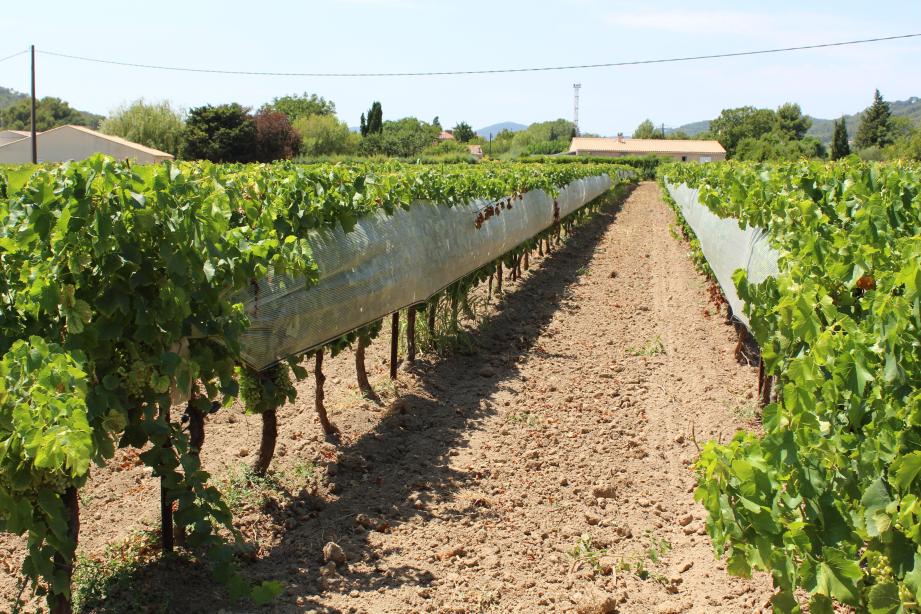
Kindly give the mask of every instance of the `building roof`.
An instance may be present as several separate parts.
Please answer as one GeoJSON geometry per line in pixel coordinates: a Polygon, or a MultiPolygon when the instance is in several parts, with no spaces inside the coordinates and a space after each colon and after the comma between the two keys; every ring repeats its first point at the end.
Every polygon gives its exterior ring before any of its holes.
{"type": "MultiPolygon", "coordinates": [[[[38,132],[39,143],[41,143],[40,137],[58,131],[69,130],[73,130],[116,143],[121,145],[152,156],[160,157],[173,158],[172,154],[129,141],[119,137],[105,134],[88,128],[83,126],[73,125],[64,125],[42,132],[38,132]]],[[[9,131],[23,134],[25,138],[31,138],[30,132],[22,131],[9,131]]],[[[7,147],[12,145],[22,139],[12,141],[1,145],[0,147],[7,147]]]]}
{"type": "Polygon", "coordinates": [[[569,151],[574,153],[581,152],[608,152],[638,154],[675,153],[724,154],[725,150],[717,140],[642,139],[635,139],[625,138],[621,140],[617,138],[583,137],[575,137],[572,141],[569,151]]]}
{"type": "Polygon", "coordinates": [[[483,156],[483,152],[482,147],[478,144],[469,144],[468,149],[469,153],[475,156],[483,156]]]}
{"type": "Polygon", "coordinates": [[[444,131],[443,129],[439,135],[439,140],[451,140],[455,139],[454,135],[449,131],[444,131]]]}
{"type": "Polygon", "coordinates": [[[172,154],[165,152],[130,141],[117,136],[109,135],[93,130],[84,126],[74,125],[65,125],[45,132],[44,134],[57,130],[67,128],[73,129],[113,142],[117,143],[148,154],[154,156],[173,158],[172,154]]]}
{"type": "Polygon", "coordinates": [[[5,133],[10,133],[25,137],[30,136],[32,132],[24,130],[17,130],[1,129],[0,134],[5,133]]]}

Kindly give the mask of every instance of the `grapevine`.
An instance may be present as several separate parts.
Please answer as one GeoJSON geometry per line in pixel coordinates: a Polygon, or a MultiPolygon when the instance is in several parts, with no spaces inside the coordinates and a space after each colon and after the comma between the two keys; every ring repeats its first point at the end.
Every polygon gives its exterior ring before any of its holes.
{"type": "Polygon", "coordinates": [[[766,374],[777,378],[777,396],[763,412],[764,436],[739,432],[729,444],[707,443],[697,463],[699,485],[695,495],[709,511],[708,529],[718,553],[728,556],[728,570],[742,576],[757,568],[770,572],[778,590],[773,603],[778,611],[798,611],[797,589],[809,593],[811,612],[830,612],[835,601],[875,613],[916,611],[921,597],[921,449],[921,310],[921,168],[913,164],[839,163],[802,162],[773,165],[735,163],[666,168],[667,180],[700,188],[700,201],[719,215],[766,229],[780,257],[780,275],[755,285],[739,270],[734,279],[762,353],[766,374]]]}
{"type": "MultiPolygon", "coordinates": [[[[217,533],[221,526],[235,538],[230,511],[200,465],[199,452],[203,435],[197,416],[195,434],[170,418],[170,407],[195,395],[195,408],[205,414],[213,402],[226,402],[242,393],[248,408],[264,415],[291,392],[288,370],[304,373],[295,363],[255,379],[241,366],[240,340],[249,320],[235,296],[271,271],[315,282],[317,271],[307,239],[312,232],[339,226],[349,232],[360,217],[381,210],[389,214],[423,200],[451,206],[479,199],[495,201],[540,188],[555,197],[561,187],[577,179],[604,174],[623,176],[633,173],[614,164],[488,164],[473,166],[410,165],[398,163],[235,165],[180,163],[133,167],[98,155],[81,162],[0,170],[0,351],[3,382],[0,391],[0,529],[30,535],[30,552],[23,572],[38,590],[49,589],[49,604],[69,595],[69,564],[75,547],[65,502],[85,480],[91,462],[103,464],[120,446],[146,449],[139,457],[161,481],[166,502],[178,501],[177,528],[190,530],[187,546],[211,553],[217,575],[229,584],[234,595],[261,601],[277,589],[273,586],[247,587],[233,568],[232,550],[217,533]],[[45,445],[52,432],[55,446],[45,445]]],[[[357,339],[351,332],[326,346],[333,355],[357,339]]],[[[322,347],[315,350],[318,391],[322,391],[322,347]]]]}

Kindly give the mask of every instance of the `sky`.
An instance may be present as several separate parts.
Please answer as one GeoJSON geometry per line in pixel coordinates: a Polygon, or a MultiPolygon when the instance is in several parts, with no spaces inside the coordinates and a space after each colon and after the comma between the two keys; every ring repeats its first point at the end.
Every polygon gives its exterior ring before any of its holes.
{"type": "MultiPolygon", "coordinates": [[[[332,0],[251,2],[198,0],[148,2],[44,0],[37,16],[32,2],[4,6],[0,58],[26,48],[128,62],[241,71],[304,72],[401,72],[471,70],[616,62],[755,50],[921,32],[921,1],[852,0],[684,1],[557,0],[549,1],[332,0]]],[[[605,135],[630,132],[647,117],[668,127],[717,116],[722,108],[749,105],[774,108],[787,101],[798,102],[806,113],[827,119],[868,106],[877,87],[889,101],[921,95],[921,37],[908,40],[749,57],[640,66],[490,75],[385,78],[277,77],[183,73],[97,64],[37,54],[37,95],[61,97],[80,109],[104,114],[135,99],[168,100],[179,109],[235,101],[255,108],[280,95],[309,92],[334,100],[339,117],[354,127],[373,100],[381,101],[385,119],[414,116],[429,122],[437,115],[446,128],[464,120],[476,128],[502,121],[531,122],[573,117],[573,83],[581,83],[580,130],[605,135]]],[[[0,86],[29,91],[28,54],[0,62],[0,86]]]]}

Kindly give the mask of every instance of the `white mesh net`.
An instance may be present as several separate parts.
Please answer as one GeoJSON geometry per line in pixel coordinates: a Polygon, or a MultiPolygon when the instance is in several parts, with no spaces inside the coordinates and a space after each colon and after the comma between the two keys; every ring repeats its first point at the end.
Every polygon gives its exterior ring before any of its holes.
{"type": "Polygon", "coordinates": [[[762,228],[744,227],[735,218],[720,218],[698,200],[698,190],[683,184],[677,185],[665,182],[670,194],[699,241],[701,249],[737,319],[748,326],[749,321],[743,310],[744,305],[737,293],[732,277],[736,270],[745,269],[750,282],[757,283],[778,274],[778,263],[779,253],[771,247],[766,232],[762,228]]]}
{"type": "MultiPolygon", "coordinates": [[[[288,356],[313,349],[402,308],[425,301],[446,286],[485,265],[551,226],[555,220],[553,199],[539,189],[513,201],[512,208],[486,220],[478,230],[474,225],[479,211],[490,202],[478,201],[455,207],[419,202],[388,216],[383,210],[359,220],[355,228],[346,234],[341,228],[313,233],[308,237],[319,272],[318,284],[308,287],[304,279],[269,274],[240,296],[251,322],[242,340],[243,359],[254,369],[262,369],[288,356]]],[[[608,174],[574,181],[561,190],[557,199],[560,217],[565,217],[612,187],[608,174]]]]}

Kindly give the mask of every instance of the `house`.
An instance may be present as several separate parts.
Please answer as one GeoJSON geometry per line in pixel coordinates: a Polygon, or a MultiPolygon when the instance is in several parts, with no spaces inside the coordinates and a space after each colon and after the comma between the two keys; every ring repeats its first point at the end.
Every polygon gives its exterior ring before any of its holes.
{"type": "Polygon", "coordinates": [[[450,131],[446,131],[442,130],[439,135],[438,138],[439,141],[454,140],[455,138],[452,132],[450,131]]]}
{"type": "Polygon", "coordinates": [[[707,162],[727,159],[725,149],[715,140],[642,139],[630,139],[619,135],[613,138],[587,137],[574,137],[569,150],[569,155],[579,155],[609,157],[636,156],[653,155],[667,157],[682,161],[707,162]]]}
{"type": "MultiPolygon", "coordinates": [[[[101,133],[82,126],[66,125],[36,134],[38,162],[62,162],[70,160],[82,160],[98,152],[121,160],[129,159],[141,164],[152,164],[173,159],[173,155],[114,136],[101,133]]],[[[2,140],[7,133],[16,133],[20,131],[2,131],[0,135],[0,164],[23,164],[32,162],[31,143],[31,135],[27,132],[18,139],[2,140]]]]}
{"type": "Polygon", "coordinates": [[[469,152],[474,158],[478,160],[482,159],[484,155],[482,148],[479,144],[470,144],[467,146],[469,152]]]}

